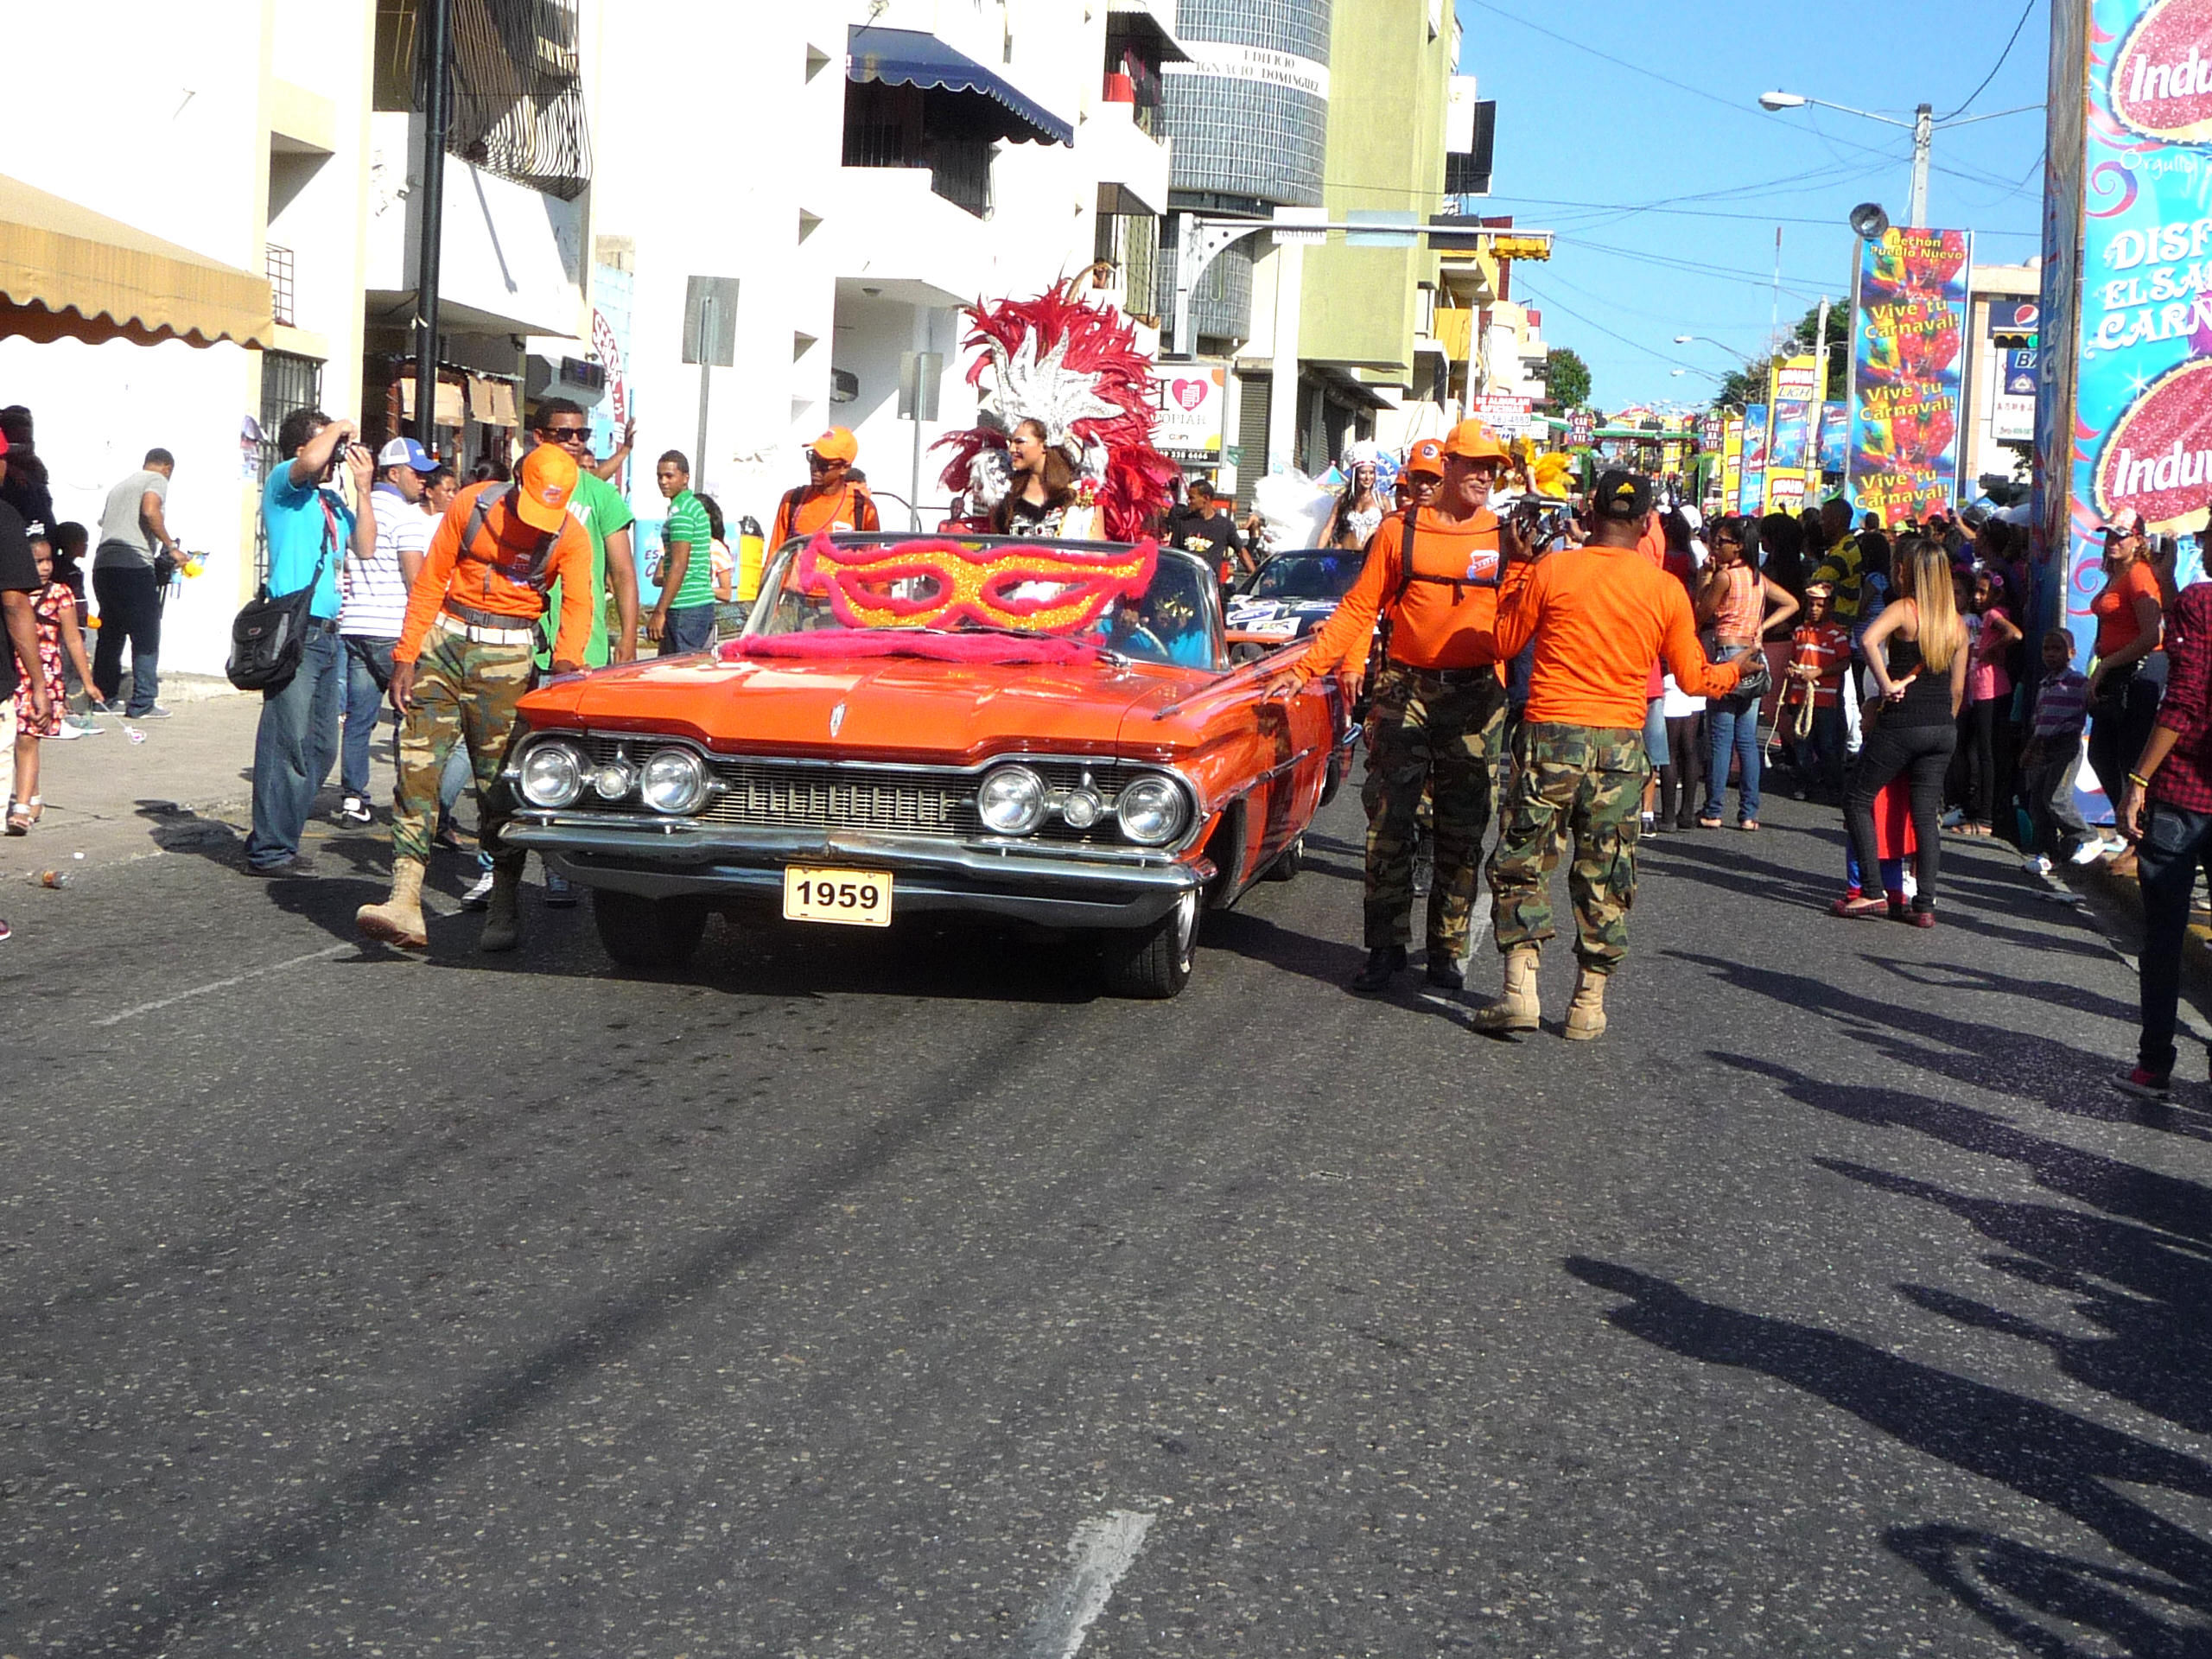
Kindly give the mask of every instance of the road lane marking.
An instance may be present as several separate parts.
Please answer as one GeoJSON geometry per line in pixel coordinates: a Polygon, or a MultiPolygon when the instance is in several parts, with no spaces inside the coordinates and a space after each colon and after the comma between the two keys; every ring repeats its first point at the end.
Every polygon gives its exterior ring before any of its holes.
{"type": "Polygon", "coordinates": [[[205,994],[232,987],[255,978],[359,950],[356,943],[348,942],[284,961],[242,972],[92,1020],[90,1024],[95,1027],[110,1027],[141,1015],[155,1012],[205,994]]]}
{"type": "Polygon", "coordinates": [[[1092,1624],[1104,1609],[1115,1588],[1139,1554],[1154,1518],[1151,1513],[1119,1510],[1080,1523],[1070,1545],[1070,1567],[1052,1587],[1023,1633],[1019,1649],[1020,1659],[1075,1659],[1092,1624]]]}

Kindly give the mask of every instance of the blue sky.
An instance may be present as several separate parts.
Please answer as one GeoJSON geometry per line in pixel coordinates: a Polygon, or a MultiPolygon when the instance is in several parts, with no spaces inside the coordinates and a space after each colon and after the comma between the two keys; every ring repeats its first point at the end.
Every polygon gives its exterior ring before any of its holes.
{"type": "MultiPolygon", "coordinates": [[[[1918,102],[1973,117],[2044,101],[2050,0],[2033,0],[2008,57],[1976,96],[2023,15],[2023,0],[1706,0],[1689,6],[1633,0],[1454,0],[1464,33],[1459,66],[1499,107],[1493,192],[1481,210],[1558,233],[1553,262],[1514,268],[1514,297],[1541,308],[1548,342],[1576,349],[1592,366],[1594,403],[1608,411],[1635,403],[1706,404],[1732,358],[1712,344],[1675,345],[1677,334],[1708,334],[1739,353],[1757,353],[1770,335],[1777,223],[1783,229],[1781,314],[1787,327],[1824,293],[1847,298],[1853,242],[1845,216],[1858,201],[1878,200],[1902,224],[1909,195],[1910,132],[1813,107],[1770,115],[1755,100],[1775,88],[1908,119],[1918,102]]],[[[1976,264],[2018,263],[2038,252],[2044,118],[2031,112],[1936,132],[1928,216],[1936,226],[1976,231],[1976,264]]]]}

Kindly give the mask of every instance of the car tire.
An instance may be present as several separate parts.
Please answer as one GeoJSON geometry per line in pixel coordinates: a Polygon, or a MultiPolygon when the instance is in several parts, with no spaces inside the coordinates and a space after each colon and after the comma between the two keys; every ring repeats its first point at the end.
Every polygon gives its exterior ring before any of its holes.
{"type": "Polygon", "coordinates": [[[1301,869],[1304,838],[1302,835],[1294,839],[1267,869],[1264,879],[1277,882],[1288,882],[1296,877],[1301,869]]]}
{"type": "Polygon", "coordinates": [[[656,899],[604,888],[594,891],[592,899],[594,923],[604,950],[619,966],[647,970],[674,970],[687,966],[701,941],[708,915],[704,905],[682,899],[656,899]]]}
{"type": "Polygon", "coordinates": [[[1195,890],[1182,899],[1169,914],[1145,928],[1107,935],[1102,944],[1102,976],[1109,995],[1136,1000],[1166,1000],[1176,996],[1189,982],[1194,958],[1199,906],[1195,890]]]}

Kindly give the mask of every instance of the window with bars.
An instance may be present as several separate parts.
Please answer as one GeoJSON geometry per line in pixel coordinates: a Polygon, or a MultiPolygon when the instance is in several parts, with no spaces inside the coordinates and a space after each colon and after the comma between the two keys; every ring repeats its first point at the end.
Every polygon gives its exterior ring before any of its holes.
{"type": "MultiPolygon", "coordinates": [[[[575,200],[591,182],[591,157],[581,74],[578,0],[452,0],[448,68],[448,153],[517,183],[566,200],[575,200]]],[[[373,80],[374,108],[388,111],[420,111],[426,101],[426,56],[420,22],[421,0],[378,0],[373,80]]]]}
{"type": "MultiPolygon", "coordinates": [[[[262,354],[262,390],[258,423],[261,431],[258,481],[264,487],[278,461],[276,437],[283,419],[296,410],[320,408],[322,361],[293,353],[269,350],[262,354]]],[[[255,516],[256,582],[265,580],[268,569],[266,531],[257,511],[255,516]]]]}
{"type": "Polygon", "coordinates": [[[273,320],[277,325],[295,326],[295,268],[293,250],[270,244],[265,245],[265,272],[271,289],[273,320]]]}

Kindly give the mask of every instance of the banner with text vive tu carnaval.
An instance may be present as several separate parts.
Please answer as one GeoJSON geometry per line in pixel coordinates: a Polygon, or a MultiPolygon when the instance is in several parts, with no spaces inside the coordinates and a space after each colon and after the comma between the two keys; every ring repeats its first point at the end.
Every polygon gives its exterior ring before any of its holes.
{"type": "Polygon", "coordinates": [[[1769,428],[1766,404],[1747,405],[1744,416],[1745,423],[1739,473],[1739,484],[1735,512],[1755,514],[1762,510],[1767,463],[1769,428]]]}
{"type": "Polygon", "coordinates": [[[1970,232],[1892,226],[1879,238],[1863,241],[1854,320],[1854,391],[1848,461],[1848,491],[1857,510],[1891,525],[1955,505],[1972,239],[1970,232]]]}
{"type": "Polygon", "coordinates": [[[2102,525],[2124,511],[2139,512],[2153,534],[2202,532],[2212,504],[2212,0],[2097,0],[2054,18],[2044,279],[2037,367],[2038,524],[2046,547],[2063,552],[2064,620],[2085,640],[2093,634],[2088,606],[2101,585],[2102,525]]]}

